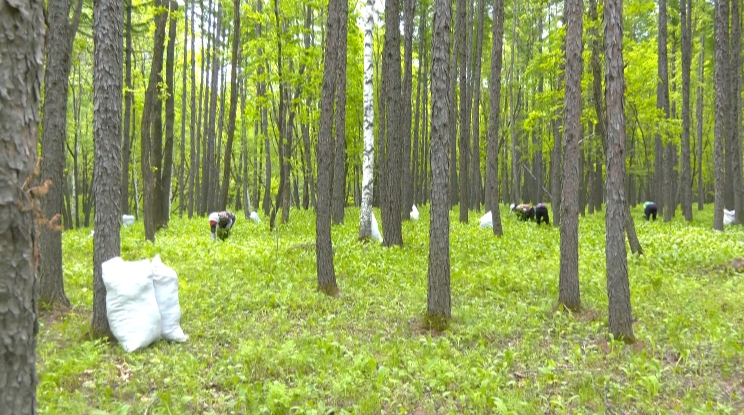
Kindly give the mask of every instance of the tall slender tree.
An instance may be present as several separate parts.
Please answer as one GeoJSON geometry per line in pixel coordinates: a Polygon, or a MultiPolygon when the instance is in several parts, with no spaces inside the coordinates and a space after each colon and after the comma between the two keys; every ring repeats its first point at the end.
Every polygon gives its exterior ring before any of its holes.
{"type": "Polygon", "coordinates": [[[402,107],[401,121],[402,145],[402,157],[401,161],[402,175],[401,212],[403,220],[409,220],[413,202],[413,184],[411,168],[411,142],[412,138],[411,134],[412,112],[412,78],[413,70],[412,66],[413,48],[413,29],[416,4],[416,0],[404,0],[404,25],[405,29],[404,44],[404,65],[402,107]]]}
{"type": "Polygon", "coordinates": [[[182,84],[181,101],[181,132],[180,155],[180,163],[178,173],[179,210],[178,211],[181,218],[186,207],[185,190],[185,171],[186,125],[187,112],[186,107],[187,96],[188,48],[188,0],[184,4],[184,33],[183,56],[182,84]]]}
{"type": "Polygon", "coordinates": [[[622,0],[605,0],[605,50],[606,72],[606,104],[608,121],[607,180],[606,245],[606,264],[607,288],[609,299],[609,332],[616,338],[621,338],[627,341],[634,341],[634,336],[632,328],[631,309],[626,250],[624,236],[626,203],[625,198],[625,118],[623,101],[625,89],[624,70],[622,48],[622,0]]]}
{"type": "Polygon", "coordinates": [[[36,371],[36,337],[39,329],[36,305],[36,268],[38,260],[35,251],[38,236],[35,225],[33,193],[27,187],[36,163],[38,136],[40,95],[43,67],[43,56],[45,29],[43,1],[12,2],[1,0],[0,5],[0,56],[0,90],[0,133],[4,148],[0,153],[0,221],[0,282],[4,292],[0,297],[0,392],[0,412],[10,414],[36,414],[36,389],[38,382],[36,371]]]}
{"type": "Polygon", "coordinates": [[[728,88],[730,87],[726,81],[726,70],[728,42],[728,23],[729,15],[728,0],[715,0],[715,9],[714,31],[715,35],[715,67],[714,71],[715,97],[714,157],[714,178],[715,192],[713,229],[724,231],[723,223],[724,195],[724,144],[728,99],[728,88]]]}
{"type": "Polygon", "coordinates": [[[499,191],[498,164],[500,132],[501,90],[504,17],[504,0],[494,0],[492,15],[492,38],[491,63],[489,83],[490,105],[488,132],[485,193],[485,199],[486,211],[490,210],[492,214],[493,228],[494,235],[501,236],[503,232],[500,215],[499,202],[499,191]]]}
{"type": "Polygon", "coordinates": [[[362,190],[362,198],[360,220],[359,239],[371,238],[371,226],[374,168],[374,89],[373,82],[374,78],[373,55],[374,5],[376,0],[367,0],[364,10],[364,78],[363,92],[364,140],[362,190]]]}
{"type": "MultiPolygon", "coordinates": [[[[346,201],[346,140],[346,131],[345,127],[346,117],[346,77],[347,72],[346,68],[348,25],[348,21],[344,20],[339,23],[339,42],[337,52],[339,55],[337,62],[336,101],[336,117],[334,162],[333,175],[332,198],[332,222],[335,224],[343,224],[346,201]]],[[[348,2],[343,2],[341,13],[346,16],[348,13],[348,2]]]]}
{"type": "Polygon", "coordinates": [[[467,58],[470,47],[466,34],[470,29],[467,25],[467,0],[457,0],[456,11],[456,27],[458,28],[455,34],[457,36],[460,47],[458,51],[459,67],[458,71],[460,96],[459,103],[459,120],[460,124],[459,135],[459,200],[460,204],[459,215],[459,221],[462,223],[468,223],[469,199],[469,167],[470,145],[470,119],[467,78],[468,70],[468,65],[467,58]]]}
{"type": "Polygon", "coordinates": [[[474,98],[472,112],[472,125],[473,137],[472,156],[471,195],[471,207],[479,212],[483,196],[483,190],[480,157],[481,157],[480,146],[480,114],[481,80],[482,57],[484,22],[487,18],[485,10],[485,0],[478,0],[478,19],[476,37],[474,42],[476,50],[474,59],[473,78],[473,90],[474,98]]]}
{"type": "Polygon", "coordinates": [[[698,85],[696,95],[697,144],[697,182],[698,210],[704,210],[704,189],[702,168],[703,152],[703,92],[704,70],[704,65],[705,35],[701,31],[700,36],[700,44],[698,60],[698,85]]]}
{"type": "Polygon", "coordinates": [[[233,29],[232,52],[230,80],[230,108],[228,122],[227,143],[226,143],[220,199],[218,209],[223,210],[227,208],[229,190],[233,140],[234,140],[238,101],[238,68],[241,58],[240,0],[234,0],[233,5],[233,29]]]}
{"type": "MultiPolygon", "coordinates": [[[[72,22],[68,17],[71,6],[71,0],[62,0],[57,2],[50,2],[48,9],[48,42],[56,46],[47,48],[47,69],[45,73],[45,97],[43,106],[42,133],[41,182],[50,180],[51,184],[45,197],[41,199],[41,205],[44,216],[50,220],[60,216],[63,206],[63,193],[64,173],[66,162],[65,144],[67,140],[67,118],[68,88],[73,40],[76,34],[82,8],[82,0],[77,1],[72,22]]],[[[39,242],[40,253],[45,260],[40,263],[39,276],[39,299],[50,306],[57,304],[67,308],[71,305],[64,291],[62,256],[62,241],[61,228],[43,225],[39,242]]]]}
{"type": "Polygon", "coordinates": [[[583,64],[582,54],[583,48],[582,36],[583,30],[582,0],[565,0],[567,26],[566,31],[566,71],[564,118],[565,150],[563,167],[563,186],[561,206],[561,228],[559,291],[559,303],[572,310],[577,310],[581,307],[578,270],[578,226],[579,142],[581,138],[581,83],[583,64]]]}
{"type": "Polygon", "coordinates": [[[94,3],[94,65],[93,69],[94,111],[93,127],[95,168],[93,174],[93,197],[95,206],[94,227],[95,233],[93,259],[94,268],[92,334],[110,336],[110,331],[106,311],[106,289],[103,283],[101,264],[120,254],[120,211],[121,139],[122,98],[123,18],[124,14],[122,2],[114,0],[101,0],[94,3]]]}
{"type": "Polygon", "coordinates": [[[728,147],[727,151],[731,153],[731,171],[734,196],[735,224],[744,224],[744,183],[742,175],[742,167],[741,106],[741,78],[742,62],[741,19],[739,5],[739,0],[731,0],[730,62],[729,76],[730,84],[730,117],[728,135],[728,147]]]}
{"type": "Polygon", "coordinates": [[[132,24],[131,20],[132,16],[132,0],[127,0],[125,4],[126,10],[126,15],[125,40],[126,44],[125,53],[125,104],[123,125],[122,150],[121,204],[122,214],[129,214],[129,165],[131,156],[132,136],[130,129],[134,123],[134,119],[131,115],[134,102],[134,94],[132,88],[132,24]]]}
{"type": "Polygon", "coordinates": [[[692,221],[692,187],[690,157],[690,128],[691,124],[690,103],[690,83],[692,52],[692,44],[691,40],[692,30],[692,17],[691,0],[681,0],[680,5],[682,45],[682,120],[681,159],[680,196],[682,212],[687,222],[692,221]]]}
{"type": "Polygon", "coordinates": [[[167,228],[169,223],[170,215],[173,168],[173,158],[175,131],[175,83],[174,79],[175,57],[175,47],[177,32],[177,19],[178,3],[170,0],[168,18],[169,22],[168,33],[168,41],[166,51],[166,80],[167,96],[166,101],[165,124],[166,137],[161,166],[161,171],[155,173],[160,175],[160,209],[158,217],[159,221],[158,228],[167,228]]]}
{"type": "MultiPolygon", "coordinates": [[[[667,0],[659,0],[658,32],[657,47],[658,51],[657,82],[657,97],[656,104],[657,108],[663,111],[663,118],[661,122],[657,122],[655,157],[655,179],[657,192],[655,196],[657,204],[663,211],[671,201],[670,178],[665,176],[664,169],[665,158],[668,154],[666,150],[669,144],[666,138],[666,120],[668,120],[670,115],[669,92],[668,60],[667,47],[667,0]]],[[[666,212],[664,221],[671,220],[671,214],[667,220],[666,212]]],[[[674,206],[668,206],[673,212],[674,206]]]]}
{"type": "Polygon", "coordinates": [[[441,329],[451,317],[451,301],[449,235],[448,173],[450,166],[448,160],[448,141],[450,114],[448,95],[448,62],[451,14],[452,3],[447,0],[435,0],[432,47],[433,62],[432,67],[432,143],[431,159],[432,177],[430,219],[430,231],[428,275],[427,318],[432,325],[441,329]]]}

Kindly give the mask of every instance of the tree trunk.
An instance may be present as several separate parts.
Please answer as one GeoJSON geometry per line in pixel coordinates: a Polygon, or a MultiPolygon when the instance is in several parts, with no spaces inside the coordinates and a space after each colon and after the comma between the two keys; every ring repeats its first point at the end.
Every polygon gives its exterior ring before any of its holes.
{"type": "Polygon", "coordinates": [[[400,118],[401,112],[401,68],[400,45],[400,11],[398,2],[385,2],[385,22],[386,28],[384,40],[384,59],[383,66],[389,67],[382,82],[388,85],[384,88],[386,92],[385,141],[385,159],[386,181],[382,195],[381,212],[384,238],[383,246],[403,245],[400,202],[401,186],[402,131],[400,118]]]}
{"type": "Polygon", "coordinates": [[[497,236],[503,236],[503,231],[500,217],[499,200],[499,181],[498,172],[499,168],[498,159],[499,155],[501,99],[501,82],[504,22],[504,0],[495,0],[492,15],[492,42],[490,75],[489,82],[490,106],[488,132],[485,195],[485,211],[492,211],[493,233],[497,236]]]}
{"type": "MultiPolygon", "coordinates": [[[[459,134],[459,157],[460,161],[459,168],[459,200],[460,204],[459,215],[459,222],[468,224],[469,180],[470,133],[470,114],[468,92],[468,81],[467,77],[468,71],[468,52],[470,49],[470,43],[466,35],[469,30],[467,23],[467,0],[457,0],[456,11],[456,35],[460,44],[459,53],[459,76],[460,94],[459,105],[460,103],[459,119],[460,125],[459,134]]],[[[453,164],[452,168],[456,168],[453,164]]]]}
{"type": "MultiPolygon", "coordinates": [[[[520,191],[520,171],[517,139],[516,138],[516,107],[514,90],[515,88],[515,53],[516,47],[511,47],[510,77],[509,82],[510,97],[509,101],[510,113],[510,125],[512,172],[512,202],[517,204],[521,203],[522,199],[520,191]]],[[[512,34],[512,45],[518,45],[516,28],[517,24],[518,6],[517,1],[514,0],[512,12],[513,17],[512,34]]]]}
{"type": "MultiPolygon", "coordinates": [[[[303,142],[303,196],[302,205],[305,210],[309,209],[310,203],[310,194],[313,186],[312,151],[310,143],[308,122],[303,119],[301,122],[301,131],[303,142]]],[[[313,8],[306,4],[305,9],[305,32],[303,36],[305,50],[309,51],[311,46],[310,34],[313,15],[313,8]]],[[[305,111],[310,111],[313,105],[310,96],[305,99],[305,111]]]]}
{"type": "MultiPolygon", "coordinates": [[[[339,27],[338,50],[336,51],[339,55],[337,59],[336,103],[336,115],[335,144],[332,195],[332,224],[341,224],[344,220],[344,211],[346,203],[346,194],[345,189],[347,180],[346,175],[346,132],[345,128],[346,118],[346,68],[348,22],[342,20],[339,27]]],[[[344,2],[341,6],[345,9],[341,11],[344,15],[348,15],[348,2],[344,2]]]]}
{"type": "Polygon", "coordinates": [[[186,164],[185,159],[186,135],[186,120],[187,116],[186,107],[187,88],[188,54],[188,2],[184,2],[184,34],[183,57],[182,85],[181,100],[181,133],[180,156],[180,163],[178,171],[179,175],[178,183],[179,195],[179,218],[183,217],[184,210],[186,209],[185,190],[185,168],[186,164]]]}
{"type": "MultiPolygon", "coordinates": [[[[669,96],[668,87],[669,83],[668,70],[667,45],[667,4],[666,0],[659,0],[658,35],[658,58],[657,81],[657,99],[656,103],[657,109],[663,110],[663,120],[669,119],[669,96]]],[[[655,162],[655,179],[657,191],[654,197],[657,204],[662,213],[670,201],[667,197],[671,194],[667,188],[670,183],[670,178],[665,177],[664,167],[665,159],[669,154],[664,152],[667,146],[666,140],[662,138],[661,132],[657,131],[656,135],[655,162]]],[[[662,127],[657,125],[657,129],[662,127]]]]}
{"type": "Polygon", "coordinates": [[[583,65],[582,50],[583,50],[582,35],[583,31],[582,0],[566,0],[565,5],[567,23],[566,36],[566,71],[564,119],[565,146],[561,211],[561,228],[559,291],[559,303],[571,310],[577,310],[581,308],[578,267],[578,195],[579,173],[578,169],[579,153],[579,142],[581,138],[581,112],[582,108],[581,91],[581,81],[583,65]]]}
{"type": "Polygon", "coordinates": [[[691,187],[692,183],[690,169],[690,86],[691,64],[692,49],[691,38],[691,16],[692,12],[691,7],[691,0],[681,0],[680,9],[681,20],[682,50],[682,130],[681,145],[681,170],[680,187],[682,212],[687,222],[692,222],[692,200],[691,187]]]}
{"type": "Polygon", "coordinates": [[[4,148],[0,155],[0,220],[3,225],[0,231],[0,284],[4,293],[0,296],[0,358],[3,367],[0,376],[0,407],[4,414],[37,414],[36,391],[38,381],[36,370],[36,336],[39,330],[36,300],[36,271],[39,259],[36,252],[38,237],[33,211],[35,207],[34,194],[27,189],[36,164],[41,83],[43,72],[44,30],[44,3],[39,0],[21,3],[2,2],[0,45],[3,57],[0,61],[1,86],[0,103],[2,110],[0,130],[4,148]]]}
{"type": "Polygon", "coordinates": [[[459,203],[459,194],[457,170],[457,105],[457,95],[456,90],[458,69],[457,60],[459,55],[459,51],[462,46],[460,41],[459,32],[464,29],[459,22],[459,18],[455,17],[454,32],[452,35],[452,50],[449,56],[449,69],[448,88],[450,105],[448,109],[450,111],[449,116],[450,121],[448,142],[449,144],[449,161],[450,165],[449,174],[449,205],[450,209],[459,203]]]}
{"type": "Polygon", "coordinates": [[[729,17],[728,0],[717,0],[715,6],[715,20],[714,24],[715,40],[715,67],[714,72],[715,80],[715,117],[714,140],[714,171],[715,187],[714,218],[713,229],[723,231],[723,212],[725,200],[724,195],[724,149],[725,125],[727,114],[728,97],[727,90],[730,86],[726,81],[726,70],[728,39],[728,21],[729,17]]]}
{"type": "Polygon", "coordinates": [[[703,97],[704,71],[704,67],[705,33],[700,33],[700,51],[698,61],[698,79],[696,111],[697,129],[697,185],[698,207],[699,211],[704,209],[704,204],[705,198],[702,167],[703,165],[703,97]]]}
{"type": "Polygon", "coordinates": [[[216,180],[215,160],[217,155],[215,149],[217,138],[215,121],[217,120],[217,105],[219,86],[218,88],[220,71],[219,62],[219,53],[221,48],[220,35],[222,31],[222,6],[218,3],[216,28],[214,32],[214,47],[212,57],[211,78],[210,93],[211,93],[209,109],[209,121],[207,125],[206,148],[206,162],[203,166],[203,184],[206,188],[206,198],[205,203],[206,211],[213,211],[217,209],[216,204],[216,192],[220,190],[215,188],[214,184],[216,180]]]}
{"type": "Polygon", "coordinates": [[[449,235],[448,171],[451,167],[448,161],[448,137],[450,130],[449,123],[455,121],[449,119],[450,112],[448,96],[448,61],[451,12],[452,2],[445,0],[436,0],[433,23],[432,52],[433,56],[432,71],[432,149],[431,154],[432,182],[430,218],[428,270],[427,319],[430,325],[437,329],[444,329],[451,316],[451,301],[449,235]]]}
{"type": "Polygon", "coordinates": [[[337,51],[340,34],[338,28],[341,24],[340,20],[348,17],[341,14],[344,8],[341,0],[330,0],[328,8],[327,31],[325,50],[325,59],[321,95],[321,108],[317,155],[318,163],[318,196],[316,220],[316,258],[319,290],[331,296],[336,296],[339,292],[335,276],[331,236],[331,185],[333,112],[335,93],[335,82],[337,78],[336,66],[338,57],[337,51]]]}
{"type": "Polygon", "coordinates": [[[129,166],[131,154],[131,148],[133,140],[133,135],[130,131],[130,125],[132,107],[134,103],[134,96],[132,82],[132,25],[131,21],[132,11],[132,1],[126,1],[126,39],[125,62],[125,108],[123,124],[124,133],[122,139],[122,166],[121,189],[121,198],[120,205],[122,210],[121,214],[129,214],[129,166]]]}
{"type": "Polygon", "coordinates": [[[731,0],[731,20],[730,67],[729,72],[731,89],[730,100],[730,129],[728,133],[729,141],[729,150],[732,154],[732,168],[734,196],[735,224],[744,224],[744,184],[742,176],[742,149],[741,126],[741,80],[742,60],[741,56],[742,50],[739,0],[731,0]]]}
{"type": "Polygon", "coordinates": [[[167,228],[169,223],[171,199],[173,161],[175,106],[174,70],[176,33],[177,21],[174,16],[178,9],[178,3],[174,1],[170,1],[169,24],[169,29],[167,49],[166,84],[168,95],[166,102],[166,139],[164,149],[161,180],[160,211],[160,223],[159,227],[167,228]]]}
{"type": "Polygon", "coordinates": [[[364,117],[364,142],[362,182],[362,198],[360,220],[359,239],[363,240],[371,237],[371,226],[374,168],[374,89],[373,82],[374,76],[373,59],[374,47],[373,40],[374,20],[373,22],[375,0],[367,0],[364,10],[364,81],[363,89],[364,99],[363,103],[364,117]]]}
{"type": "Polygon", "coordinates": [[[120,234],[121,148],[122,80],[121,61],[123,53],[123,7],[122,2],[111,0],[102,0],[94,3],[94,58],[93,81],[94,105],[94,150],[95,164],[93,182],[93,197],[95,205],[94,230],[95,234],[93,258],[94,266],[94,288],[92,330],[94,336],[111,336],[106,310],[106,290],[102,278],[102,263],[120,255],[120,234]]]}
{"type": "Polygon", "coordinates": [[[56,47],[47,48],[47,69],[45,73],[44,89],[45,97],[43,106],[42,135],[41,184],[50,181],[47,194],[41,200],[41,206],[44,217],[51,224],[42,227],[39,243],[40,253],[45,260],[39,264],[39,299],[50,306],[58,304],[68,309],[71,304],[64,291],[62,259],[62,240],[61,229],[58,225],[63,206],[63,188],[66,157],[68,85],[71,63],[71,51],[82,7],[82,1],[78,0],[72,22],[67,22],[72,2],[68,0],[49,3],[48,22],[49,26],[48,41],[56,47]]]}
{"type": "Polygon", "coordinates": [[[478,19],[475,46],[476,50],[474,60],[474,65],[472,73],[474,78],[473,83],[474,87],[472,92],[474,96],[472,112],[472,125],[473,143],[472,152],[471,197],[471,206],[476,212],[480,212],[483,185],[482,180],[480,157],[481,159],[480,144],[480,108],[481,86],[482,52],[483,42],[484,20],[486,19],[485,4],[485,0],[478,0],[478,19]]]}
{"type": "Polygon", "coordinates": [[[238,102],[238,67],[241,61],[241,40],[240,17],[240,0],[234,0],[233,5],[234,12],[233,33],[232,52],[230,82],[230,109],[228,117],[228,123],[227,142],[225,148],[225,159],[223,169],[222,184],[222,188],[218,210],[224,210],[227,208],[230,180],[232,149],[235,132],[235,128],[238,102]]]}
{"type": "Polygon", "coordinates": [[[152,122],[152,116],[159,117],[159,111],[154,110],[159,99],[157,92],[159,74],[162,69],[163,57],[163,45],[165,38],[165,26],[167,14],[161,13],[155,17],[156,29],[154,39],[154,52],[144,104],[144,110],[141,123],[141,165],[143,181],[144,209],[143,208],[145,235],[147,240],[155,241],[155,213],[159,205],[156,204],[156,184],[153,172],[154,162],[151,133],[156,134],[154,131],[156,123],[152,122]]]}
{"type": "MultiPolygon", "coordinates": [[[[192,34],[191,41],[191,103],[190,107],[191,111],[190,126],[190,150],[189,185],[189,192],[188,215],[189,219],[193,218],[194,211],[195,193],[197,188],[197,184],[199,172],[198,157],[198,152],[199,144],[196,138],[196,131],[198,128],[196,122],[197,118],[196,105],[196,80],[195,75],[196,71],[195,52],[195,39],[196,37],[194,27],[195,15],[194,8],[192,8],[190,21],[192,34]]],[[[201,92],[199,98],[201,103],[201,92]]]]}
{"type": "Polygon", "coordinates": [[[401,132],[402,156],[401,163],[402,173],[401,214],[403,220],[409,220],[413,202],[413,182],[411,170],[411,145],[412,137],[411,133],[412,115],[412,78],[413,70],[412,66],[414,21],[416,4],[416,0],[404,0],[404,25],[405,29],[404,44],[404,65],[405,69],[403,79],[401,125],[401,132]]]}
{"type": "Polygon", "coordinates": [[[625,119],[623,105],[625,86],[622,50],[622,0],[606,0],[605,5],[605,23],[606,98],[608,126],[607,177],[606,243],[606,264],[607,286],[609,301],[609,332],[615,338],[632,342],[634,338],[632,327],[631,309],[626,250],[624,235],[625,222],[624,218],[627,208],[624,192],[625,166],[625,119]]]}

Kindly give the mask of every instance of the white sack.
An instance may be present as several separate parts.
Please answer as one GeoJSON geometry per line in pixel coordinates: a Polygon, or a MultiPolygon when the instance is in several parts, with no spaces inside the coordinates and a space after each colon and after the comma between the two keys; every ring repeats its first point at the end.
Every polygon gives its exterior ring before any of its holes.
{"type": "Polygon", "coordinates": [[[414,204],[410,213],[410,218],[413,220],[419,220],[419,212],[415,204],[414,204]]]}
{"type": "Polygon", "coordinates": [[[258,223],[262,222],[261,221],[256,211],[254,211],[250,213],[249,218],[252,221],[258,223]]]}
{"type": "Polygon", "coordinates": [[[383,240],[382,236],[380,233],[377,221],[375,217],[374,212],[371,212],[371,235],[373,240],[381,243],[383,240]]]}
{"type": "Polygon", "coordinates": [[[158,253],[152,260],[151,266],[153,277],[154,292],[162,321],[161,335],[165,339],[178,342],[184,342],[189,338],[184,333],[180,325],[181,312],[178,295],[178,279],[177,272],[163,263],[158,253]]]}
{"type": "Polygon", "coordinates": [[[492,213],[493,212],[489,211],[487,213],[483,215],[480,219],[480,228],[492,228],[493,226],[492,213]]]}
{"type": "Polygon", "coordinates": [[[112,333],[127,352],[131,352],[149,345],[159,339],[161,334],[161,317],[155,295],[153,283],[152,268],[149,260],[126,262],[120,257],[115,257],[102,264],[102,278],[107,291],[106,298],[107,316],[112,333]]]}
{"type": "Polygon", "coordinates": [[[127,215],[126,214],[122,215],[122,222],[123,226],[130,226],[134,224],[135,222],[135,217],[131,215],[127,215]]]}
{"type": "Polygon", "coordinates": [[[733,210],[729,211],[729,210],[724,209],[724,224],[733,224],[735,219],[735,211],[733,210]]]}

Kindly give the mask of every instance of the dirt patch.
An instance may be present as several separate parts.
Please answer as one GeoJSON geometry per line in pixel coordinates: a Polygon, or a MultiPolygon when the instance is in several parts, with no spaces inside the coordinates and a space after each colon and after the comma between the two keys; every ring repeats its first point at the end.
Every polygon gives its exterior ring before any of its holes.
{"type": "Polygon", "coordinates": [[[744,272],[744,259],[740,258],[734,258],[730,263],[731,267],[737,272],[740,273],[744,272]]]}

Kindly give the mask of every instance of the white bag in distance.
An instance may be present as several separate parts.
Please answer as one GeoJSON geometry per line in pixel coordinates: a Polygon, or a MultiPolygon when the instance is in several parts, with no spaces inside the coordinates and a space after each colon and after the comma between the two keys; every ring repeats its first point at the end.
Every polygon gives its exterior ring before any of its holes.
{"type": "Polygon", "coordinates": [[[131,215],[127,215],[126,214],[122,215],[122,222],[123,226],[130,226],[134,224],[135,222],[135,217],[131,215]]]}
{"type": "Polygon", "coordinates": [[[254,211],[250,213],[249,218],[252,221],[258,223],[262,222],[261,221],[256,211],[254,211]]]}
{"type": "Polygon", "coordinates": [[[177,272],[163,263],[158,253],[152,260],[151,266],[153,277],[154,292],[162,321],[161,335],[165,339],[178,342],[184,342],[189,338],[184,333],[180,325],[181,312],[178,295],[178,279],[177,272]]]}
{"type": "Polygon", "coordinates": [[[411,219],[416,221],[419,220],[419,212],[415,204],[414,204],[410,213],[410,217],[411,219]]]}
{"type": "Polygon", "coordinates": [[[380,233],[377,221],[375,217],[374,212],[371,212],[371,236],[374,241],[382,243],[383,239],[380,233]]]}
{"type": "Polygon", "coordinates": [[[492,228],[493,226],[492,213],[493,212],[489,211],[487,213],[483,215],[480,219],[480,228],[492,228]]]}
{"type": "Polygon", "coordinates": [[[729,210],[724,209],[724,224],[733,224],[735,220],[735,211],[733,210],[729,211],[729,210]]]}
{"type": "Polygon", "coordinates": [[[138,349],[143,348],[158,340],[161,335],[161,317],[155,295],[153,283],[152,267],[149,260],[126,262],[120,257],[115,257],[102,264],[102,278],[106,288],[106,298],[107,316],[112,333],[127,352],[132,352],[138,349]]]}

